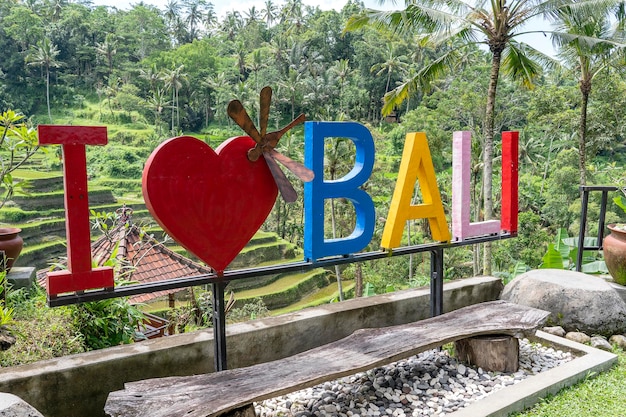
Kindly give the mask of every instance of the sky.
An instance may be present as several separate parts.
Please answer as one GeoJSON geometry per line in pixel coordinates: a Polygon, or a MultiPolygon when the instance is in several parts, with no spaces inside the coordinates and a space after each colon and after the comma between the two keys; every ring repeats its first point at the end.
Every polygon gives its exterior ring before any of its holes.
{"type": "MultiPolygon", "coordinates": [[[[264,8],[265,0],[238,0],[235,2],[220,0],[214,0],[209,2],[211,2],[217,15],[221,20],[227,12],[235,10],[243,13],[247,11],[254,5],[259,11],[264,8]]],[[[554,51],[549,36],[545,36],[540,33],[534,33],[520,38],[521,41],[531,44],[535,48],[549,55],[554,56],[554,51]]],[[[346,4],[347,0],[303,0],[303,4],[313,6],[319,6],[321,10],[329,10],[334,8],[340,10],[346,4]]],[[[139,0],[91,0],[94,6],[103,5],[110,6],[114,6],[120,9],[125,9],[130,7],[131,5],[139,3],[139,0]]],[[[378,0],[364,0],[365,7],[379,10],[384,9],[392,10],[401,8],[403,2],[399,0],[397,1],[388,0],[384,6],[379,5],[378,0]]],[[[536,31],[549,29],[548,23],[540,20],[531,23],[527,30],[536,31]]],[[[144,3],[153,5],[163,10],[168,0],[144,0],[144,3]]],[[[274,1],[279,6],[286,2],[282,0],[274,1]]]]}

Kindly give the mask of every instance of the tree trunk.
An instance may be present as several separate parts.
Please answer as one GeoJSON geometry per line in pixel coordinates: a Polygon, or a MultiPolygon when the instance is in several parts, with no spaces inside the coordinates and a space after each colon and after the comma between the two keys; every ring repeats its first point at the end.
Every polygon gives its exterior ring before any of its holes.
{"type": "Polygon", "coordinates": [[[50,105],[49,88],[50,84],[50,80],[49,73],[50,75],[49,69],[50,68],[46,67],[46,89],[47,109],[50,122],[52,123],[51,110],[50,105]]]}
{"type": "Polygon", "coordinates": [[[355,297],[362,297],[363,295],[363,284],[362,267],[361,263],[357,262],[355,265],[355,297]]]}
{"type": "MultiPolygon", "coordinates": [[[[492,61],[489,84],[485,117],[484,132],[485,140],[483,154],[483,181],[484,219],[489,220],[493,219],[493,189],[492,191],[493,159],[494,127],[495,116],[494,118],[498,79],[501,62],[501,53],[504,48],[504,44],[492,47],[492,61]]],[[[484,249],[484,260],[483,271],[484,275],[491,275],[491,261],[492,257],[491,242],[486,242],[484,249]]]]}
{"type": "Polygon", "coordinates": [[[455,355],[459,361],[479,367],[488,372],[517,372],[519,368],[519,342],[517,338],[509,335],[483,335],[459,340],[455,342],[455,355]]]}
{"type": "Polygon", "coordinates": [[[581,115],[579,129],[579,165],[580,185],[586,185],[586,142],[587,120],[587,112],[589,96],[591,91],[591,81],[590,77],[581,80],[580,85],[580,89],[582,94],[581,115]]]}
{"type": "MultiPolygon", "coordinates": [[[[344,301],[344,298],[341,277],[341,273],[339,265],[335,265],[335,272],[337,281],[339,296],[339,301],[344,301]]],[[[334,199],[330,199],[331,209],[331,220],[333,240],[336,238],[336,231],[335,212],[334,199]]],[[[334,178],[334,175],[331,175],[331,178],[334,178]]]]}

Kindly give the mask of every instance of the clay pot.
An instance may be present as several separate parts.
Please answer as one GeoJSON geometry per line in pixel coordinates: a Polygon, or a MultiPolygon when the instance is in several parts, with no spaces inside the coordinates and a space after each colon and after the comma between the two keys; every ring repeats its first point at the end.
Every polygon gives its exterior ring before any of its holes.
{"type": "Polygon", "coordinates": [[[626,285],[626,225],[618,227],[616,224],[610,224],[606,227],[612,232],[602,240],[603,252],[605,262],[610,274],[615,282],[621,285],[626,285]]]}
{"type": "Polygon", "coordinates": [[[22,230],[18,228],[0,228],[0,249],[3,253],[4,257],[0,258],[0,271],[4,271],[9,272],[21,252],[23,245],[23,240],[19,234],[22,230]]]}

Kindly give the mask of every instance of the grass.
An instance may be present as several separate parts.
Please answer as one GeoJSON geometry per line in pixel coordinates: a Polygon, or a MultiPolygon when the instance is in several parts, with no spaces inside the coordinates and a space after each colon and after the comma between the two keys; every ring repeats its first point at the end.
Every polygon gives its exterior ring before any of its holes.
{"type": "MultiPolygon", "coordinates": [[[[298,302],[281,309],[271,310],[271,315],[274,316],[292,312],[307,308],[329,303],[333,300],[339,298],[337,286],[335,281],[324,288],[316,292],[305,297],[298,302]]],[[[342,281],[344,294],[352,290],[355,285],[354,281],[342,281]]]]}
{"type": "Polygon", "coordinates": [[[512,415],[518,417],[569,417],[576,416],[585,417],[589,416],[598,417],[626,417],[626,408],[624,403],[626,396],[626,352],[616,348],[614,352],[619,356],[618,364],[611,370],[598,375],[591,375],[580,383],[562,390],[555,396],[551,396],[542,400],[534,407],[526,412],[512,415]]]}

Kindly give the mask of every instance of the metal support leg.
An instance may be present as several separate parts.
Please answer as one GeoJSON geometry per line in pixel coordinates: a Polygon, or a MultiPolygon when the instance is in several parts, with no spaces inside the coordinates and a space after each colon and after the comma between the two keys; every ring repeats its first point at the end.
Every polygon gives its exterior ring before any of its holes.
{"type": "Polygon", "coordinates": [[[228,282],[217,282],[212,284],[213,318],[214,340],[214,352],[215,370],[219,372],[227,369],[226,335],[225,304],[225,288],[228,282]]]}
{"type": "Polygon", "coordinates": [[[586,226],[587,214],[588,206],[589,192],[585,189],[581,189],[581,212],[579,233],[578,240],[578,249],[576,263],[576,271],[581,272],[582,266],[582,262],[584,249],[584,245],[586,226]]]}
{"type": "Polygon", "coordinates": [[[443,281],[444,277],[443,262],[443,248],[430,250],[431,254],[431,271],[430,296],[431,316],[433,317],[443,314],[443,281]]]}
{"type": "Polygon", "coordinates": [[[608,200],[608,191],[603,189],[602,193],[600,211],[600,216],[598,224],[597,245],[600,251],[602,248],[602,244],[604,236],[605,223],[606,219],[606,211],[608,200]]]}

